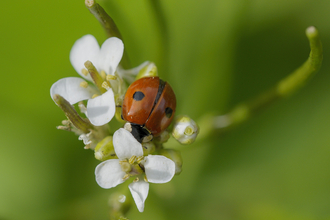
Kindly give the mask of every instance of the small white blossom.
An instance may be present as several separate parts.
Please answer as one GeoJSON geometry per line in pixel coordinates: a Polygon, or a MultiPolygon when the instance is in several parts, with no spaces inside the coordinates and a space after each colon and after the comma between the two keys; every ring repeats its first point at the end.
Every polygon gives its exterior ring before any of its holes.
{"type": "MultiPolygon", "coordinates": [[[[137,157],[141,158],[143,155],[142,145],[135,139],[131,133],[126,130],[121,128],[114,133],[113,138],[113,143],[116,154],[119,159],[112,159],[102,162],[96,167],[95,174],[97,183],[103,188],[112,188],[125,181],[127,175],[133,176],[132,171],[128,169],[130,171],[124,171],[121,164],[128,161],[132,158],[137,157]]],[[[175,164],[172,160],[160,155],[148,155],[141,160],[137,165],[144,167],[144,171],[148,182],[145,182],[138,172],[139,180],[130,184],[129,188],[139,211],[143,213],[144,207],[144,203],[147,197],[149,189],[149,182],[154,183],[165,183],[170,181],[173,177],[175,173],[175,164]]]]}
{"type": "Polygon", "coordinates": [[[87,74],[84,64],[87,61],[91,61],[96,68],[101,73],[103,70],[106,74],[113,75],[115,72],[123,55],[124,45],[120,39],[113,37],[106,40],[100,48],[95,38],[91,35],[86,35],[76,41],[71,50],[70,55],[70,61],[77,73],[84,78],[72,77],[64,78],[59,80],[52,85],[50,92],[52,99],[55,94],[60,95],[70,102],[71,105],[83,100],[88,100],[87,105],[87,110],[86,114],[91,123],[96,126],[100,126],[109,122],[113,117],[115,113],[115,105],[114,94],[111,88],[102,94],[95,88],[89,85],[85,80],[92,81],[91,76],[87,74]],[[92,98],[95,94],[100,96],[92,98]]]}
{"type": "Polygon", "coordinates": [[[199,128],[195,121],[190,118],[191,117],[185,116],[177,116],[174,122],[172,133],[173,136],[179,143],[184,144],[190,144],[194,142],[199,132],[199,128]]]}

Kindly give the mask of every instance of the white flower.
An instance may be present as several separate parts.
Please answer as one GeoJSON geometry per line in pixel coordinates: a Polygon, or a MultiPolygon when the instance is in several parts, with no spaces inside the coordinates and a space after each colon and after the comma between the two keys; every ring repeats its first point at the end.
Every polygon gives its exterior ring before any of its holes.
{"type": "Polygon", "coordinates": [[[139,180],[130,184],[129,188],[139,211],[143,213],[144,207],[144,203],[147,197],[149,189],[149,182],[154,183],[165,183],[170,181],[173,177],[175,173],[175,164],[172,160],[160,155],[149,155],[143,158],[143,152],[142,145],[134,138],[132,134],[125,129],[121,128],[114,133],[113,138],[113,143],[116,154],[119,159],[112,159],[102,162],[96,167],[95,174],[97,183],[103,188],[112,188],[125,181],[127,176],[139,175],[139,180]],[[143,166],[147,181],[146,183],[141,177],[141,173],[135,172],[133,168],[126,169],[122,164],[128,165],[129,159],[136,157],[142,158],[139,163],[135,163],[135,166],[143,166]]]}
{"type": "Polygon", "coordinates": [[[100,96],[100,92],[95,88],[86,83],[85,79],[92,82],[91,76],[89,74],[85,75],[83,71],[86,71],[84,64],[87,61],[91,61],[100,73],[103,71],[107,74],[114,75],[117,68],[122,57],[124,48],[122,41],[120,39],[113,37],[106,40],[100,48],[95,38],[91,35],[86,35],[76,41],[71,50],[70,55],[70,61],[76,71],[84,78],[72,77],[64,78],[59,80],[52,85],[50,92],[52,99],[55,94],[60,95],[70,102],[71,105],[83,100],[88,100],[87,105],[87,112],[86,114],[91,123],[96,126],[100,126],[109,122],[113,117],[115,113],[115,105],[114,94],[111,88],[100,96]],[[95,94],[99,95],[92,99],[95,94]]]}
{"type": "Polygon", "coordinates": [[[144,75],[146,76],[151,76],[150,73],[153,67],[156,70],[153,76],[157,76],[157,69],[154,63],[153,63],[149,61],[146,61],[134,68],[126,70],[120,67],[117,70],[119,75],[131,84],[132,83],[136,80],[136,77],[140,72],[143,68],[148,68],[143,72],[145,72],[144,75]],[[149,75],[148,74],[149,72],[149,75]]]}
{"type": "Polygon", "coordinates": [[[70,55],[70,59],[71,63],[76,71],[84,78],[91,81],[90,75],[86,76],[80,71],[85,68],[84,63],[88,60],[92,62],[99,72],[104,71],[109,75],[114,75],[115,72],[123,55],[124,46],[121,40],[115,37],[108,38],[102,45],[100,48],[95,38],[91,35],[86,35],[76,41],[71,50],[70,55]]]}

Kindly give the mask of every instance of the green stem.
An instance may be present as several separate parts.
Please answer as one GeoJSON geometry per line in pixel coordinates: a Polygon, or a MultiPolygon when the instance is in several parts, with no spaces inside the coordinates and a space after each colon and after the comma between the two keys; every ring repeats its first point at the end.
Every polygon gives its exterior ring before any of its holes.
{"type": "Polygon", "coordinates": [[[116,187],[116,191],[112,192],[108,201],[109,208],[110,208],[109,212],[110,216],[110,220],[127,220],[129,219],[125,217],[129,211],[131,207],[134,202],[131,197],[128,187],[130,181],[125,181],[124,183],[119,186],[116,187]]]}
{"type": "MultiPolygon", "coordinates": [[[[85,4],[88,9],[89,9],[90,13],[94,15],[97,20],[98,20],[105,31],[108,38],[112,37],[116,37],[122,40],[123,40],[120,32],[114,21],[100,5],[94,0],[85,0],[85,4]]],[[[120,63],[124,66],[122,67],[128,68],[130,67],[129,63],[129,59],[127,53],[124,51],[123,57],[120,63]]]]}
{"type": "Polygon", "coordinates": [[[284,96],[289,95],[301,87],[320,69],[322,62],[323,57],[322,52],[322,47],[320,39],[318,30],[313,26],[306,29],[306,34],[309,40],[311,50],[310,55],[306,62],[300,67],[290,75],[281,81],[279,83],[277,87],[277,91],[280,95],[284,96]]]}
{"type": "Polygon", "coordinates": [[[168,50],[165,48],[168,48],[168,30],[165,18],[164,12],[161,5],[159,0],[149,0],[150,4],[153,9],[155,16],[155,17],[159,31],[161,40],[160,51],[159,51],[161,59],[158,61],[162,63],[157,63],[157,66],[163,68],[163,72],[167,72],[166,68],[168,68],[162,64],[167,63],[168,55],[168,50]]]}
{"type": "Polygon", "coordinates": [[[85,0],[85,4],[86,6],[89,10],[95,17],[100,23],[104,29],[108,37],[116,37],[122,39],[121,35],[116,25],[113,20],[97,2],[93,0],[85,0]]]}
{"type": "Polygon", "coordinates": [[[283,79],[272,88],[257,97],[249,102],[243,103],[237,106],[227,114],[219,116],[213,118],[214,122],[214,127],[217,131],[221,132],[241,123],[245,121],[267,106],[275,101],[288,96],[299,89],[307,83],[321,67],[323,57],[322,52],[322,45],[320,39],[318,30],[313,26],[306,29],[306,35],[309,41],[311,50],[308,58],[306,62],[287,77],[283,79]]]}

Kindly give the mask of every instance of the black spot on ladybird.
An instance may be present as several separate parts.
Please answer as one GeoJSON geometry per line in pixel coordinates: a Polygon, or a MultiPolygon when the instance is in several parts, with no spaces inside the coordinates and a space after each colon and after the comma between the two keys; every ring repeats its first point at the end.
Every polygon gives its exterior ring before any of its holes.
{"type": "Polygon", "coordinates": [[[133,94],[133,99],[137,101],[138,101],[142,100],[145,96],[143,93],[143,92],[138,91],[133,94]]]}
{"type": "Polygon", "coordinates": [[[165,109],[165,111],[166,117],[169,118],[171,117],[173,112],[172,108],[168,107],[165,109]]]}

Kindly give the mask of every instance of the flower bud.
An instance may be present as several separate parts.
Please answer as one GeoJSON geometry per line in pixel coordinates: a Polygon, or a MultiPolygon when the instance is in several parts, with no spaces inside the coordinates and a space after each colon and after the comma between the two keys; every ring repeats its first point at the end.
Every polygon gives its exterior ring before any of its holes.
{"type": "Polygon", "coordinates": [[[148,77],[158,76],[158,73],[156,65],[153,63],[151,62],[149,63],[141,69],[136,77],[136,80],[141,78],[148,77]]]}
{"type": "Polygon", "coordinates": [[[181,152],[177,150],[171,149],[162,149],[160,152],[160,154],[172,160],[175,164],[175,174],[177,175],[181,173],[182,169],[182,165],[183,163],[181,155],[181,152]]]}
{"type": "Polygon", "coordinates": [[[144,142],[142,143],[143,155],[146,156],[153,153],[155,151],[156,147],[154,143],[152,142],[144,142]]]}
{"type": "Polygon", "coordinates": [[[170,135],[168,131],[166,130],[162,132],[159,136],[156,137],[155,136],[153,140],[158,143],[163,143],[167,142],[170,137],[170,135]]]}
{"type": "Polygon", "coordinates": [[[190,144],[194,142],[199,132],[199,128],[197,124],[190,118],[187,116],[180,116],[176,118],[173,127],[172,134],[175,139],[182,144],[190,144]]]}
{"type": "Polygon", "coordinates": [[[132,201],[129,196],[124,194],[120,192],[116,192],[112,193],[108,201],[108,204],[110,208],[110,213],[111,219],[126,219],[124,217],[131,207],[132,201]]]}
{"type": "Polygon", "coordinates": [[[112,136],[108,136],[105,138],[97,144],[95,148],[95,152],[94,154],[96,159],[97,159],[101,161],[105,161],[105,160],[117,158],[117,157],[115,153],[113,144],[113,140],[112,136]]]}

